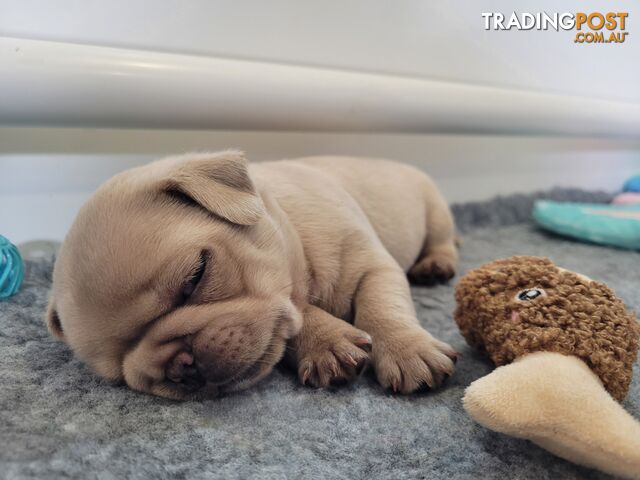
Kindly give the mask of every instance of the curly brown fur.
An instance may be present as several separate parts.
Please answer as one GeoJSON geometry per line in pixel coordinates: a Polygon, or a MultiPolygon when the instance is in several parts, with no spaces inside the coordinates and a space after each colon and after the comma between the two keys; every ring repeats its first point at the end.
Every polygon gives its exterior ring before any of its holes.
{"type": "Polygon", "coordinates": [[[469,344],[486,351],[496,365],[504,365],[523,355],[539,351],[555,352],[580,358],[597,374],[610,394],[619,401],[626,395],[632,376],[632,367],[637,355],[640,328],[634,314],[626,310],[624,305],[605,284],[587,279],[575,273],[560,269],[548,259],[541,257],[517,256],[488,263],[468,273],[459,283],[456,290],[457,309],[455,319],[469,344]],[[543,294],[532,300],[518,300],[517,295],[525,289],[542,289],[543,294]]]}

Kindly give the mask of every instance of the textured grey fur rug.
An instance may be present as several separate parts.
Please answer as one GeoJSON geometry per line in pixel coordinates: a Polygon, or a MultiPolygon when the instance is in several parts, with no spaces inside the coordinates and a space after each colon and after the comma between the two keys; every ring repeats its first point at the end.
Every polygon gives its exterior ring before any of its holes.
{"type": "MultiPolygon", "coordinates": [[[[396,396],[379,388],[369,373],[355,385],[336,392],[318,391],[300,386],[291,372],[281,368],[252,390],[221,399],[202,402],[176,403],[140,394],[98,379],[74,358],[65,346],[50,339],[41,319],[51,278],[51,263],[29,263],[26,283],[21,293],[0,305],[0,475],[9,478],[168,478],[291,479],[295,478],[344,479],[474,479],[478,478],[547,479],[606,478],[600,474],[556,458],[531,443],[487,431],[467,418],[460,401],[467,384],[491,371],[491,364],[466,346],[453,321],[453,285],[412,289],[422,325],[463,353],[456,373],[442,390],[408,397],[396,396]]],[[[633,308],[640,311],[640,253],[583,244],[542,233],[528,222],[533,196],[512,196],[481,203],[454,206],[463,240],[461,273],[491,259],[517,254],[546,255],[565,267],[606,282],[633,308]]],[[[543,196],[563,199],[606,201],[607,195],[555,189],[543,196]]],[[[640,371],[638,367],[625,407],[640,419],[640,371]]]]}

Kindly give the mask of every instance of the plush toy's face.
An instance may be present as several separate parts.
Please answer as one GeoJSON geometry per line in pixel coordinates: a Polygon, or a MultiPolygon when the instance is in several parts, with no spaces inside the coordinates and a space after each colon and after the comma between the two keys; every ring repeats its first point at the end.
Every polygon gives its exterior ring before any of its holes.
{"type": "Polygon", "coordinates": [[[636,454],[637,425],[604,391],[620,402],[626,396],[632,376],[632,367],[637,354],[640,331],[636,319],[606,285],[558,267],[544,257],[513,257],[488,263],[466,274],[460,281],[456,289],[457,308],[455,318],[468,342],[485,350],[498,366],[517,360],[473,382],[466,390],[463,405],[473,418],[490,429],[528,439],[565,458],[616,473],[627,474],[625,468],[635,471],[640,458],[636,454]],[[593,460],[594,445],[604,453],[593,460]]]}
{"type": "Polygon", "coordinates": [[[549,259],[533,257],[513,257],[509,259],[495,261],[484,265],[466,275],[459,284],[457,290],[458,310],[457,315],[464,318],[465,323],[474,323],[480,327],[499,321],[514,328],[524,325],[542,327],[559,327],[572,321],[573,315],[581,313],[588,315],[594,311],[598,303],[598,297],[607,297],[607,292],[592,287],[596,284],[583,276],[558,268],[549,259]]]}
{"type": "Polygon", "coordinates": [[[462,333],[470,344],[485,350],[497,365],[506,364],[523,355],[538,351],[551,351],[580,357],[603,378],[605,371],[616,372],[617,379],[628,385],[631,369],[638,347],[638,325],[634,315],[625,310],[624,305],[606,285],[583,276],[557,267],[547,258],[518,256],[488,263],[470,272],[462,278],[457,287],[456,296],[458,306],[455,316],[462,333]]]}

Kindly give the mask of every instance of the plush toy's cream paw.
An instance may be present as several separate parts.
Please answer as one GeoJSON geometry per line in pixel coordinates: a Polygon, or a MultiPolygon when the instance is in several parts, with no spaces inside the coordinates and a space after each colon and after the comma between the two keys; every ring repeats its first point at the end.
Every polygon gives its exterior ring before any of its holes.
{"type": "Polygon", "coordinates": [[[578,358],[547,352],[539,352],[522,357],[512,364],[498,368],[492,373],[472,383],[467,389],[463,400],[464,406],[469,415],[485,427],[506,434],[530,440],[557,455],[579,464],[596,468],[612,474],[640,479],[640,423],[630,415],[608,394],[595,374],[578,358]]]}

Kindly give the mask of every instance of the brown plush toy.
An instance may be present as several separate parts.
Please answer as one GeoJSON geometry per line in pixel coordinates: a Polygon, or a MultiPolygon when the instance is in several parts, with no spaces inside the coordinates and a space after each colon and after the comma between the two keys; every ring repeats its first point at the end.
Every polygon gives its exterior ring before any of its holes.
{"type": "Polygon", "coordinates": [[[582,275],[559,268],[548,259],[539,257],[518,256],[488,263],[468,273],[457,285],[455,319],[469,344],[486,352],[499,368],[467,387],[463,401],[466,410],[476,421],[490,429],[532,441],[555,454],[571,461],[630,478],[640,478],[640,424],[617,403],[626,396],[632,376],[632,367],[637,355],[640,327],[635,317],[607,286],[582,275]]]}

